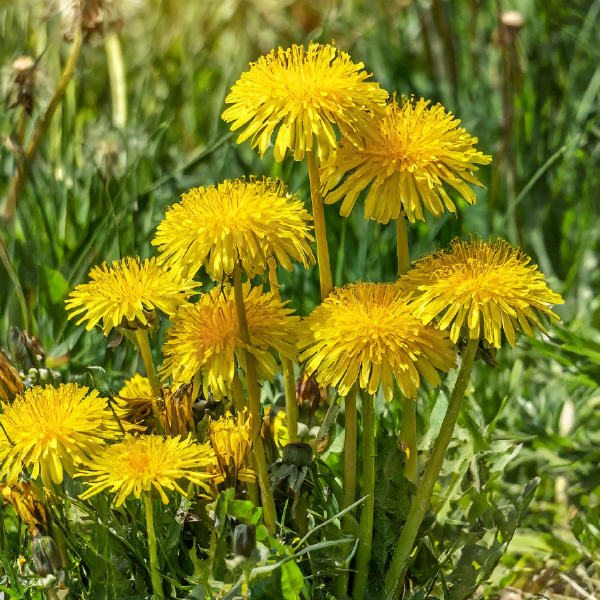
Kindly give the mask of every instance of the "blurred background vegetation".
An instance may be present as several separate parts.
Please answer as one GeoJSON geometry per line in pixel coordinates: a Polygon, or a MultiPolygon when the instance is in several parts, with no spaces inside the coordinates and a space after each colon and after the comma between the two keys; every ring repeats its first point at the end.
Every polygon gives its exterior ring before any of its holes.
{"type": "MultiPolygon", "coordinates": [[[[190,188],[250,174],[281,177],[306,200],[310,197],[304,164],[274,162],[270,151],[263,160],[246,144],[239,146],[220,117],[228,90],[250,62],[275,47],[312,41],[332,42],[363,64],[388,91],[441,101],[479,141],[478,148],[495,159],[477,175],[486,186],[473,208],[458,200],[458,218],[448,214],[409,227],[411,259],[469,233],[504,238],[528,252],[566,302],[558,310],[562,320],[549,339],[520,340],[515,350],[499,352],[497,369],[478,367],[467,409],[461,417],[454,467],[477,473],[480,450],[510,448],[490,484],[496,497],[514,500],[527,481],[538,474],[543,479],[529,511],[485,594],[519,598],[540,594],[591,598],[600,590],[600,522],[597,505],[600,488],[600,193],[600,0],[188,0],[86,0],[101,8],[85,39],[73,78],[32,163],[26,167],[27,177],[14,216],[0,223],[0,344],[6,346],[10,325],[35,334],[63,379],[85,373],[93,365],[98,382],[114,391],[139,368],[133,347],[109,349],[99,330],[88,334],[65,318],[64,298],[95,264],[129,255],[152,256],[151,240],[167,206],[190,188]]],[[[0,211],[6,215],[6,201],[24,143],[49,103],[69,55],[69,1],[0,0],[0,63],[4,101],[0,110],[0,211]],[[37,62],[29,84],[32,114],[25,117],[16,102],[14,61],[25,55],[37,62]]],[[[394,280],[396,268],[394,227],[364,220],[358,209],[346,220],[331,206],[325,209],[335,283],[394,280]]],[[[282,294],[303,315],[318,302],[318,272],[299,269],[282,276],[282,294]]],[[[419,426],[423,434],[430,420],[422,416],[419,426]]]]}

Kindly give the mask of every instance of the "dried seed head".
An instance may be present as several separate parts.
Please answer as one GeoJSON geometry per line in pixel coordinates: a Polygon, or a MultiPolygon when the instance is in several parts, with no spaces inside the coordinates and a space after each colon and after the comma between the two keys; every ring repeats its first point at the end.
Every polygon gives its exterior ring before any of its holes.
{"type": "Polygon", "coordinates": [[[16,58],[12,65],[12,68],[8,71],[6,84],[6,105],[10,108],[15,108],[21,105],[29,116],[31,115],[35,100],[36,66],[33,58],[27,55],[16,58]]]}
{"type": "Polygon", "coordinates": [[[516,11],[508,11],[502,14],[501,19],[502,23],[508,28],[519,30],[523,27],[525,21],[523,16],[520,12],[516,11]]]}

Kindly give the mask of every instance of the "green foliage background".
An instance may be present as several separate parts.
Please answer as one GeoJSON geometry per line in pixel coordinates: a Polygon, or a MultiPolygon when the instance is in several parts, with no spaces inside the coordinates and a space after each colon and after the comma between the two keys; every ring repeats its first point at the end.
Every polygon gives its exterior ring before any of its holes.
{"type": "MultiPolygon", "coordinates": [[[[125,11],[119,35],[124,55],[128,107],[126,128],[114,126],[107,44],[98,36],[85,43],[74,78],[42,144],[18,206],[16,224],[0,226],[9,253],[0,265],[0,343],[4,344],[11,324],[38,336],[52,359],[70,353],[70,363],[60,370],[64,378],[84,373],[91,364],[101,385],[114,390],[139,368],[133,348],[108,349],[99,330],[88,334],[65,318],[64,298],[95,264],[129,255],[152,256],[150,242],[167,206],[190,188],[250,174],[280,176],[305,199],[310,198],[305,164],[275,163],[269,150],[263,160],[246,144],[239,146],[220,117],[228,90],[251,60],[279,45],[332,40],[364,65],[388,91],[441,101],[479,141],[479,149],[495,159],[478,173],[487,189],[479,191],[475,207],[459,202],[458,218],[448,214],[409,227],[411,259],[469,233],[504,238],[528,252],[566,302],[556,310],[564,322],[552,329],[551,339],[521,340],[514,351],[501,350],[498,369],[479,367],[446,475],[459,499],[457,473],[476,479],[479,462],[495,450],[505,457],[490,488],[496,499],[515,499],[529,480],[537,474],[543,479],[529,511],[492,583],[492,590],[510,584],[536,593],[548,586],[566,593],[564,575],[591,591],[599,579],[600,525],[597,509],[600,383],[600,115],[600,2],[588,0],[378,0],[281,0],[123,0],[125,11]],[[500,14],[518,8],[525,22],[519,32],[502,26],[500,14]],[[536,577],[546,566],[553,573],[541,586],[536,577]]],[[[7,82],[13,60],[24,53],[41,59],[35,120],[48,103],[69,49],[60,32],[60,14],[47,3],[0,0],[0,62],[7,82]]],[[[325,209],[335,285],[355,280],[393,281],[396,269],[394,228],[363,220],[360,207],[349,219],[340,219],[335,205],[325,209]]],[[[282,294],[303,315],[319,301],[317,272],[298,269],[282,276],[282,294]]],[[[0,146],[0,199],[5,197],[17,163],[8,143],[0,146]]],[[[420,399],[419,424],[423,451],[431,439],[430,401],[420,399]]],[[[6,142],[14,134],[19,114],[5,105],[0,110],[0,130],[6,142]]],[[[450,511],[448,528],[458,524],[450,511]]],[[[397,426],[383,416],[381,426],[397,426]]]]}

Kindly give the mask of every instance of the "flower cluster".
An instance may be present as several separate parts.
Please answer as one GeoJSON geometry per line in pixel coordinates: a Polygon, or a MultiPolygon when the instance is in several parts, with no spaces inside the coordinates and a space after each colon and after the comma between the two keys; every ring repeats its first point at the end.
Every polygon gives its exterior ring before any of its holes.
{"type": "MultiPolygon", "coordinates": [[[[118,330],[109,346],[134,338],[146,372],[133,375],[114,396],[74,384],[30,387],[0,351],[0,493],[33,531],[51,529],[44,499],[59,497],[58,489],[68,477],[82,478],[86,486],[81,499],[108,492],[117,508],[131,498],[144,500],[154,598],[163,598],[153,518],[153,494],[166,505],[173,494],[206,502],[206,494],[257,499],[260,488],[261,515],[268,531],[273,532],[278,521],[273,493],[293,493],[292,518],[307,532],[309,487],[322,495],[313,454],[325,448],[337,411],[328,410],[313,438],[320,404],[330,402],[329,387],[345,398],[344,501],[350,509],[355,490],[357,438],[362,440],[364,496],[353,598],[362,598],[360,568],[368,570],[375,490],[375,394],[380,393],[389,401],[388,412],[402,414],[402,432],[412,426],[412,441],[398,440],[407,449],[404,476],[417,481],[415,399],[424,380],[435,386],[460,362],[461,370],[428,469],[419,488],[416,511],[427,508],[481,341],[499,349],[503,333],[512,347],[518,330],[533,337],[533,326],[545,332],[543,318],[557,318],[551,307],[562,302],[526,254],[504,241],[454,240],[448,248],[424,257],[410,270],[405,223],[457,211],[457,198],[473,205],[477,199],[471,186],[482,186],[473,173],[492,159],[475,148],[478,143],[445,108],[423,99],[396,101],[356,63],[331,45],[312,44],[274,51],[252,63],[226,98],[225,120],[264,155],[274,135],[274,159],[281,162],[289,151],[296,162],[307,157],[313,212],[280,181],[252,176],[192,189],[168,209],[152,243],[159,255],[150,259],[128,258],[92,268],[88,282],[77,286],[66,301],[67,312],[88,330],[100,324],[105,336],[118,330]],[[400,278],[390,283],[356,282],[333,288],[323,204],[342,202],[340,212],[346,218],[364,192],[364,217],[385,224],[396,220],[400,278]],[[315,262],[312,244],[316,242],[322,302],[303,319],[283,300],[276,269],[310,268],[315,262]],[[281,368],[286,410],[280,410],[276,401],[264,407],[260,386],[266,379],[275,382],[281,368]],[[362,387],[362,435],[358,436],[356,390],[362,387]],[[201,269],[213,280],[206,294],[198,292],[201,269]],[[294,363],[302,363],[305,380],[296,384],[294,363]],[[298,427],[298,401],[310,418],[298,427]],[[270,482],[267,461],[280,467],[270,482]],[[40,477],[44,491],[29,482],[40,477]],[[282,446],[285,460],[277,462],[282,446]]],[[[222,554],[223,501],[212,510],[197,510],[195,518],[214,519],[207,581],[212,580],[214,555],[222,554]]],[[[405,544],[406,531],[419,531],[418,515],[412,508],[398,544],[405,544]]],[[[391,571],[386,586],[395,586],[402,576],[391,571]]],[[[247,502],[230,509],[247,514],[247,502]]]]}

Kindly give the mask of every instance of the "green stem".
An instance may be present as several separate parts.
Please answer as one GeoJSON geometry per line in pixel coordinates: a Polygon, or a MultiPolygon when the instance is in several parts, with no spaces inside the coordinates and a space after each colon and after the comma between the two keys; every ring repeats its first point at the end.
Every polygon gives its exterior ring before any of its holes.
{"type": "Polygon", "coordinates": [[[397,247],[398,267],[398,272],[399,276],[406,274],[410,268],[410,261],[408,244],[406,218],[402,212],[397,220],[396,218],[397,247]]]}
{"type": "Polygon", "coordinates": [[[154,525],[152,500],[151,493],[146,492],[143,496],[145,510],[145,514],[148,533],[148,539],[151,579],[155,600],[164,600],[164,596],[162,584],[162,580],[158,558],[156,536],[154,525]]]}
{"type": "MultiPolygon", "coordinates": [[[[262,421],[260,398],[260,390],[258,382],[256,360],[252,353],[245,351],[246,365],[246,381],[250,412],[252,419],[252,430],[254,465],[258,473],[259,484],[261,489],[265,526],[271,533],[275,532],[276,520],[276,512],[269,481],[265,451],[260,433],[262,421]]],[[[240,330],[242,339],[247,346],[251,345],[250,337],[244,301],[240,267],[237,263],[234,268],[234,292],[240,330]]]]}
{"type": "Polygon", "coordinates": [[[152,408],[154,416],[160,424],[162,422],[162,417],[158,405],[158,399],[161,395],[161,387],[153,361],[150,347],[148,331],[145,329],[138,328],[135,331],[138,344],[146,370],[147,376],[149,380],[153,394],[152,403],[152,408]]]}
{"type": "Polygon", "coordinates": [[[364,600],[368,579],[372,548],[374,508],[375,472],[375,425],[374,396],[366,393],[363,398],[363,430],[362,479],[361,496],[367,497],[361,509],[359,527],[359,544],[357,554],[356,571],[352,596],[353,600],[364,600]]]}
{"type": "Polygon", "coordinates": [[[79,56],[82,44],[82,35],[81,30],[77,30],[74,37],[70,54],[54,94],[44,114],[38,123],[24,156],[24,160],[19,165],[17,171],[10,188],[4,214],[5,220],[10,222],[14,215],[19,197],[26,178],[26,164],[30,164],[38,151],[41,141],[50,123],[52,118],[58,107],[70,81],[76,66],[79,56]]]}
{"type": "MultiPolygon", "coordinates": [[[[296,384],[292,360],[280,353],[280,358],[284,377],[285,387],[285,395],[288,431],[290,443],[297,442],[298,403],[296,397],[296,384]]],[[[274,255],[268,258],[269,274],[269,280],[271,292],[279,299],[281,299],[279,291],[279,287],[277,275],[277,266],[274,255]]]]}
{"type": "Polygon", "coordinates": [[[127,118],[127,92],[125,72],[125,67],[122,49],[118,35],[113,32],[108,32],[105,38],[105,46],[107,57],[107,62],[111,91],[112,113],[113,124],[120,129],[125,129],[127,118]]]}
{"type": "Polygon", "coordinates": [[[416,484],[418,482],[417,475],[417,443],[415,402],[413,399],[404,397],[403,401],[402,420],[402,425],[400,433],[400,440],[405,443],[407,457],[405,465],[404,474],[407,479],[416,484]]]}
{"type": "MultiPolygon", "coordinates": [[[[344,477],[343,481],[344,495],[344,502],[342,510],[347,508],[353,504],[356,498],[357,466],[357,405],[356,401],[357,397],[358,383],[354,383],[348,394],[344,399],[345,414],[344,469],[344,477]]],[[[347,593],[349,578],[349,572],[345,571],[338,574],[336,597],[342,599],[346,597],[347,593]]],[[[356,525],[356,519],[348,512],[344,518],[344,531],[347,532],[352,530],[356,525]]]]}
{"type": "Polygon", "coordinates": [[[333,289],[332,277],[328,247],[326,235],[326,227],[324,211],[324,203],[320,191],[320,179],[315,156],[313,151],[306,151],[308,165],[311,195],[314,226],[317,245],[317,252],[320,282],[321,300],[327,298],[333,289]]]}
{"type": "Polygon", "coordinates": [[[293,362],[288,358],[280,354],[284,377],[285,385],[285,393],[287,420],[289,439],[289,443],[298,442],[298,403],[296,397],[296,383],[294,373],[293,362]]]}
{"type": "Polygon", "coordinates": [[[397,600],[401,594],[413,547],[418,531],[430,502],[434,487],[440,473],[448,446],[453,434],[460,410],[461,403],[468,384],[479,340],[470,339],[462,357],[462,363],[438,437],[435,443],[421,481],[411,507],[408,517],[396,546],[381,595],[381,600],[397,600]]]}

